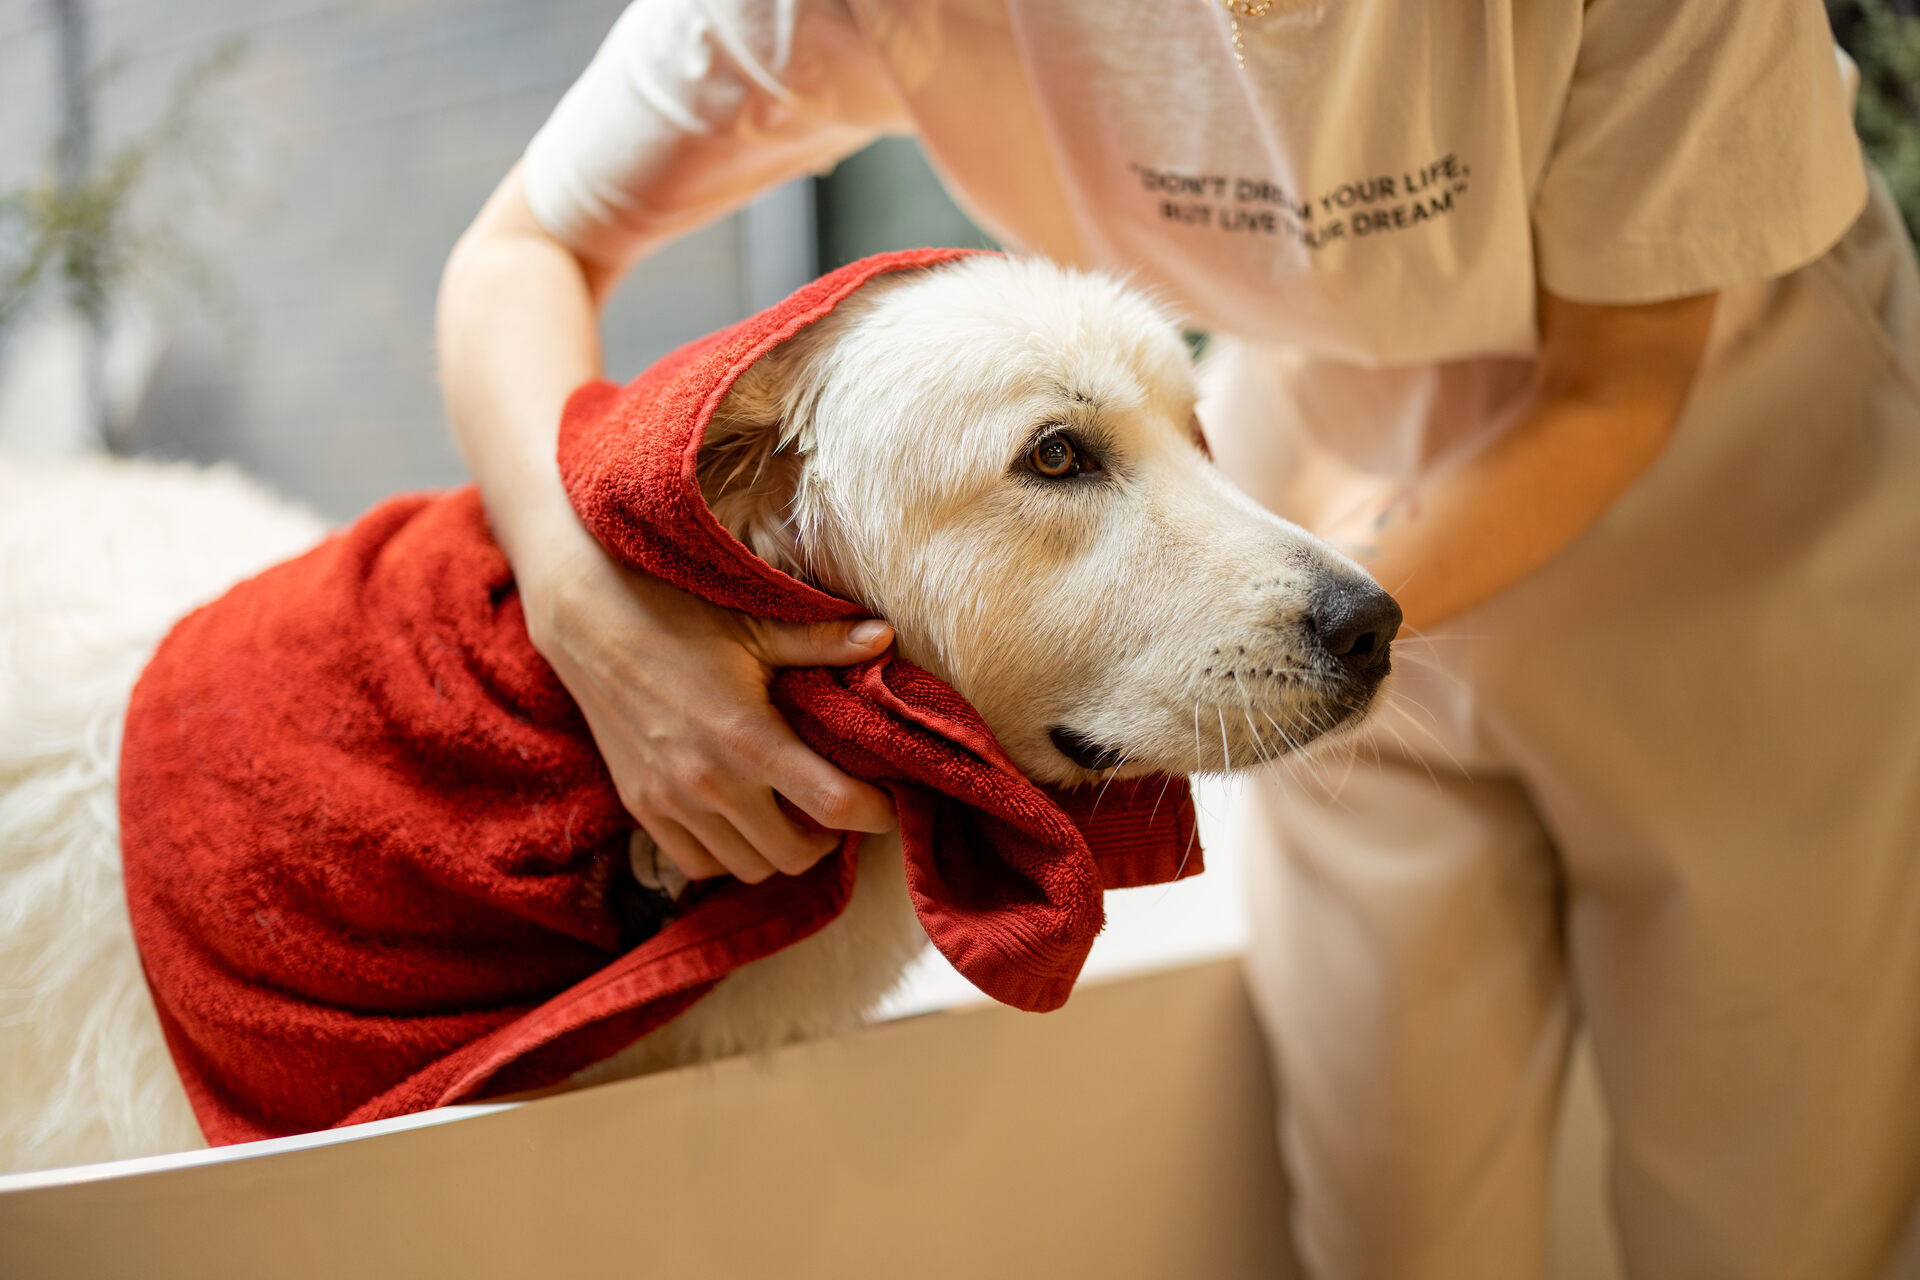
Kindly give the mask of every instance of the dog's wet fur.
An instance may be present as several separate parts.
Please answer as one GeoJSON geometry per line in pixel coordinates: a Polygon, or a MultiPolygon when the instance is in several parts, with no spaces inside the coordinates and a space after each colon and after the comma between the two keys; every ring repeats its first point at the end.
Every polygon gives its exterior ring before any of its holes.
{"type": "MultiPolygon", "coordinates": [[[[882,277],[747,370],[720,406],[698,463],[702,488],[722,524],[774,566],[862,603],[894,624],[899,652],[968,696],[1019,767],[1045,783],[1096,785],[1109,777],[1244,769],[1357,722],[1385,679],[1399,610],[1355,563],[1245,497],[1207,460],[1198,427],[1194,373],[1179,329],[1145,297],[1110,278],[1015,258],[981,256],[882,277]]],[[[119,887],[114,770],[123,706],[145,658],[173,620],[237,580],[312,543],[320,523],[226,471],[106,461],[0,471],[0,929],[0,1168],[29,1168],[181,1149],[199,1141],[142,979],[119,887]]],[[[833,1033],[857,1024],[892,987],[925,940],[908,902],[896,840],[865,839],[854,900],[843,916],[806,941],[736,972],[691,1011],[583,1076],[595,1080],[833,1033]]]]}

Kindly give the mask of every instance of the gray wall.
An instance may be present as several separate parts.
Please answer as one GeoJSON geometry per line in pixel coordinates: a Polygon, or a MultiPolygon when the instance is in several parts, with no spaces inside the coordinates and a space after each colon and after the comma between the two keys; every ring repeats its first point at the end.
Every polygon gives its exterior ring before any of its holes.
{"type": "MultiPolygon", "coordinates": [[[[530,0],[86,0],[95,60],[119,64],[97,102],[102,158],[156,116],[178,74],[229,39],[245,41],[239,65],[205,99],[214,185],[185,165],[157,175],[142,216],[195,247],[211,269],[211,290],[166,307],[164,354],[127,438],[134,451],[206,461],[226,459],[343,519],[394,490],[459,483],[465,471],[449,439],[434,378],[431,317],[439,273],[450,246],[593,52],[625,0],[549,5],[530,0]]],[[[667,349],[778,299],[813,273],[873,252],[925,244],[987,244],[953,205],[910,139],[884,139],[817,183],[798,183],[661,251],[630,274],[609,308],[605,331],[609,375],[629,377],[667,349]]],[[[0,0],[0,193],[44,172],[57,122],[54,27],[45,0],[0,0]]]]}
{"type": "Polygon", "coordinates": [[[993,248],[995,243],[950,200],[913,138],[885,137],[842,162],[833,172],[816,183],[818,258],[823,269],[832,269],[873,253],[931,245],[993,248]]]}
{"type": "MultiPolygon", "coordinates": [[[[226,458],[341,517],[396,489],[457,483],[464,473],[445,428],[432,366],[432,307],[439,273],[450,246],[598,44],[622,0],[553,5],[514,0],[92,0],[95,55],[125,61],[100,98],[102,152],[153,117],[178,72],[235,34],[247,41],[241,64],[207,101],[230,154],[228,192],[216,201],[202,187],[148,212],[201,248],[214,269],[214,301],[175,309],[164,358],[130,436],[137,451],[206,460],[226,458]]],[[[606,323],[609,373],[629,377],[661,352],[777,298],[813,272],[810,191],[803,185],[664,250],[628,277],[606,323]]],[[[0,192],[12,188],[44,166],[56,118],[53,26],[40,0],[0,0],[0,192]]]]}

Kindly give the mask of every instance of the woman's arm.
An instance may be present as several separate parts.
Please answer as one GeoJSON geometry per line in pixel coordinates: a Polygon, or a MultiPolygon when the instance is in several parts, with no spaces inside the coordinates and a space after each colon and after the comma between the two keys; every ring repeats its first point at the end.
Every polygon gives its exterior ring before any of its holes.
{"type": "Polygon", "coordinates": [[[578,535],[585,536],[562,492],[555,460],[561,408],[574,388],[601,375],[598,311],[612,285],[607,272],[581,260],[545,232],[531,214],[516,165],[454,247],[444,271],[438,302],[437,333],[443,396],[459,444],[478,483],[497,536],[517,570],[538,564],[546,554],[565,552],[578,535]]]}
{"type": "Polygon", "coordinates": [[[730,873],[749,881],[805,870],[836,844],[832,835],[800,833],[776,807],[775,790],[830,829],[881,832],[895,823],[885,793],[847,776],[806,748],[772,709],[766,687],[776,666],[846,665],[875,655],[892,640],[884,623],[793,626],[758,621],[714,606],[612,561],[577,520],[559,479],[556,457],[560,412],[573,388],[600,375],[597,312],[614,282],[608,272],[580,259],[545,231],[531,213],[517,166],[498,188],[449,256],[438,299],[437,332],[443,393],[453,430],[479,486],[496,535],[515,571],[531,638],[579,703],[627,808],[683,872],[693,877],[730,873]]]}
{"type": "Polygon", "coordinates": [[[1486,601],[1546,564],[1596,521],[1656,461],[1674,429],[1706,344],[1716,299],[1712,294],[1647,305],[1601,307],[1541,294],[1541,350],[1530,405],[1517,422],[1482,451],[1408,485],[1387,486],[1372,478],[1361,479],[1323,455],[1306,461],[1292,486],[1310,526],[1362,562],[1399,601],[1409,626],[1424,629],[1486,601]]]}

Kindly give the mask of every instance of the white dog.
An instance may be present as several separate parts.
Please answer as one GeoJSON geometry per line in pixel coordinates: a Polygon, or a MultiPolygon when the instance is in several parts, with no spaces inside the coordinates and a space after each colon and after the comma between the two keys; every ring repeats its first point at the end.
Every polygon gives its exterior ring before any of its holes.
{"type": "MultiPolygon", "coordinates": [[[[1028,261],[981,256],[881,278],[747,371],[710,427],[699,467],[703,490],[725,526],[771,564],[866,605],[895,624],[899,651],[969,697],[1015,762],[1036,780],[1072,785],[1122,775],[1240,769],[1356,721],[1385,676],[1399,610],[1355,564],[1254,504],[1212,468],[1197,430],[1193,372],[1178,330],[1146,300],[1111,280],[1028,261]]],[[[185,1148],[200,1142],[141,975],[119,883],[115,768],[124,703],[149,653],[176,618],[248,574],[309,547],[322,533],[320,522],[221,469],[100,461],[49,468],[0,465],[0,1169],[37,1167],[185,1148]]],[[[590,1073],[597,1078],[762,1047],[850,1027],[885,994],[925,939],[908,903],[897,840],[868,838],[851,907],[816,936],[736,972],[689,1012],[590,1073]]]]}

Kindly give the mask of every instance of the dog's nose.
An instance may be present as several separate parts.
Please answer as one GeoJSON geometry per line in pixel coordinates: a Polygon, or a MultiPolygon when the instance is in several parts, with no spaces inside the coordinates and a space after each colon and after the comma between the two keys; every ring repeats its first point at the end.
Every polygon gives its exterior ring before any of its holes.
{"type": "Polygon", "coordinates": [[[1306,619],[1320,648],[1355,676],[1382,670],[1388,664],[1390,645],[1402,621],[1402,611],[1392,596],[1368,581],[1337,581],[1316,592],[1306,619]]]}

